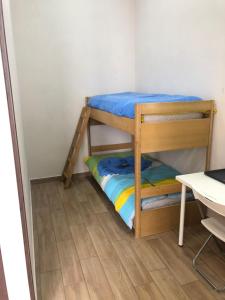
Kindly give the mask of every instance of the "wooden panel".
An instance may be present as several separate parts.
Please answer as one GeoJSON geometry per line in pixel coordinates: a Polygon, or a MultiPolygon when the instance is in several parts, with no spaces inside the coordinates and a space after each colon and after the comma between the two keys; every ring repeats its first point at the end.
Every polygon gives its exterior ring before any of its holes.
{"type": "Polygon", "coordinates": [[[104,145],[92,146],[91,148],[91,152],[98,152],[114,150],[127,149],[132,149],[133,147],[132,143],[122,143],[118,144],[114,144],[104,145]]]}
{"type": "Polygon", "coordinates": [[[141,189],[141,197],[142,199],[145,198],[152,196],[154,196],[166,194],[170,194],[174,193],[181,192],[181,185],[180,183],[177,183],[173,184],[167,184],[159,186],[153,186],[141,189]]]}
{"type": "Polygon", "coordinates": [[[214,105],[214,101],[213,100],[209,100],[207,101],[186,102],[160,103],[152,103],[140,104],[140,106],[141,114],[158,115],[167,115],[174,114],[172,115],[179,114],[192,113],[194,112],[205,113],[210,111],[214,105]]]}
{"type": "Polygon", "coordinates": [[[110,126],[124,131],[129,133],[133,134],[134,130],[134,123],[133,119],[126,118],[124,117],[120,117],[113,114],[96,109],[91,108],[91,118],[98,121],[110,126]]]}
{"type": "Polygon", "coordinates": [[[199,147],[204,147],[208,145],[209,139],[208,139],[210,128],[210,118],[205,119],[183,120],[170,121],[164,122],[146,122],[141,125],[141,152],[143,153],[163,151],[173,150],[194,148],[199,147]]]}
{"type": "MultiPolygon", "coordinates": [[[[180,205],[174,205],[172,206],[162,207],[158,209],[145,210],[141,212],[141,237],[168,231],[177,227],[179,223],[180,213],[180,205]]],[[[196,204],[193,200],[193,202],[186,203],[186,209],[185,224],[192,224],[200,222],[200,217],[198,209],[196,204]]]]}

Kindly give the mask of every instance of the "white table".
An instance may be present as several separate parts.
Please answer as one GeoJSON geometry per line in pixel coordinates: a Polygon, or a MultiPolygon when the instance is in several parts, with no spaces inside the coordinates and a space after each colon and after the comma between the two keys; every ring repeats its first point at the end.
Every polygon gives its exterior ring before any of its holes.
{"type": "Polygon", "coordinates": [[[182,184],[181,203],[180,216],[179,239],[178,245],[183,247],[184,220],[185,218],[186,189],[187,186],[194,192],[195,198],[200,200],[204,204],[211,209],[224,216],[225,216],[225,184],[219,182],[207,176],[202,172],[196,173],[176,176],[177,181],[181,182],[182,184]]]}

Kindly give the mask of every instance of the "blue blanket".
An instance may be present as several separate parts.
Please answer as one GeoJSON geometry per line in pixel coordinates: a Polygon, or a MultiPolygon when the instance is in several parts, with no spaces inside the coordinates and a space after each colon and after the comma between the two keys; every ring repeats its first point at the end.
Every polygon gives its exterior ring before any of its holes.
{"type": "Polygon", "coordinates": [[[90,98],[89,103],[90,107],[98,109],[115,114],[115,115],[122,116],[130,118],[134,118],[135,114],[135,104],[140,103],[149,103],[172,102],[188,102],[201,100],[201,98],[194,96],[171,95],[165,94],[151,94],[131,92],[120,93],[103,95],[94,96],[90,98]]]}
{"type": "MultiPolygon", "coordinates": [[[[100,176],[105,176],[113,174],[127,174],[134,173],[134,156],[130,156],[126,157],[108,157],[103,159],[99,161],[98,167],[98,171],[100,176]]],[[[149,167],[151,165],[152,161],[148,159],[148,160],[143,157],[141,159],[141,169],[142,171],[149,167]]]]}

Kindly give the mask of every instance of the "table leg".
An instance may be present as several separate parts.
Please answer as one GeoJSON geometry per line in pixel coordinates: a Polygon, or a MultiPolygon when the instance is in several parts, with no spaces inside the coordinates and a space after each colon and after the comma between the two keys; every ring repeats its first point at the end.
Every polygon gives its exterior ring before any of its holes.
{"type": "Polygon", "coordinates": [[[182,185],[181,202],[180,214],[180,218],[179,235],[179,240],[178,244],[179,246],[183,246],[183,239],[184,227],[185,211],[186,192],[186,187],[183,183],[182,185]]]}

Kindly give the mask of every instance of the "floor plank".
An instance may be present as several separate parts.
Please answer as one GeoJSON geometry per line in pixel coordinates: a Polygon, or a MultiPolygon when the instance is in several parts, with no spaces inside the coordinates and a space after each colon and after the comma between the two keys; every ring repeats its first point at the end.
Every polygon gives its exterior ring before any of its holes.
{"type": "Polygon", "coordinates": [[[65,298],[62,280],[62,276],[60,271],[51,271],[53,272],[48,272],[41,274],[41,292],[42,300],[65,300],[65,298]]]}
{"type": "Polygon", "coordinates": [[[52,230],[53,228],[53,226],[51,218],[50,210],[47,206],[47,208],[40,208],[37,212],[35,217],[36,219],[36,223],[38,235],[40,235],[46,231],[52,230]]]}
{"type": "Polygon", "coordinates": [[[87,195],[89,190],[89,187],[88,182],[86,179],[85,181],[81,179],[77,179],[73,181],[73,191],[75,195],[78,202],[84,202],[88,201],[87,195]]]}
{"type": "Polygon", "coordinates": [[[189,297],[191,299],[200,300],[204,299],[205,300],[215,300],[216,294],[202,283],[203,282],[197,281],[190,283],[183,286],[183,288],[186,293],[189,297]]]}
{"type": "Polygon", "coordinates": [[[72,240],[68,240],[66,241],[62,241],[57,244],[58,248],[62,274],[63,278],[64,286],[70,285],[72,286],[76,284],[76,285],[81,283],[84,282],[83,272],[82,271],[78,255],[76,251],[75,246],[72,240]]]}
{"type": "Polygon", "coordinates": [[[97,256],[95,249],[89,234],[85,226],[83,225],[75,225],[70,227],[72,235],[78,254],[80,259],[83,259],[91,257],[97,256]]]}
{"type": "Polygon", "coordinates": [[[86,284],[87,283],[81,282],[78,284],[73,285],[75,286],[65,286],[65,292],[66,300],[88,300],[90,299],[88,291],[86,284]]]}
{"type": "Polygon", "coordinates": [[[41,273],[60,269],[60,265],[59,260],[57,247],[54,232],[50,230],[51,231],[46,231],[38,237],[39,251],[39,269],[41,273]]]}
{"type": "Polygon", "coordinates": [[[114,240],[131,239],[133,238],[133,236],[131,232],[126,226],[126,225],[121,223],[121,220],[115,218],[118,218],[118,216],[113,215],[110,213],[104,213],[98,215],[98,219],[107,236],[110,240],[114,240]]]}
{"type": "Polygon", "coordinates": [[[79,210],[79,206],[76,203],[76,199],[68,201],[64,203],[63,204],[64,210],[66,214],[67,219],[70,226],[75,225],[79,225],[84,223],[84,220],[83,220],[79,210]]]}
{"type": "Polygon", "coordinates": [[[165,269],[163,270],[159,270],[151,272],[151,275],[155,283],[164,297],[168,300],[175,300],[173,299],[181,300],[185,300],[189,299],[187,295],[185,293],[182,288],[176,280],[169,271],[170,270],[165,269]]]}
{"type": "Polygon", "coordinates": [[[57,241],[61,241],[71,239],[71,235],[69,227],[67,223],[66,215],[65,214],[64,210],[55,210],[57,211],[53,211],[51,215],[52,217],[52,221],[56,238],[57,241]]]}
{"type": "Polygon", "coordinates": [[[195,274],[193,270],[188,266],[186,265],[184,261],[180,259],[175,250],[171,245],[164,242],[164,240],[160,239],[157,239],[153,240],[149,240],[148,242],[155,251],[161,258],[178,281],[181,285],[195,281],[198,279],[195,274]]]}
{"type": "Polygon", "coordinates": [[[150,244],[149,244],[147,240],[139,239],[141,240],[135,240],[135,241],[131,243],[132,247],[140,259],[141,261],[144,257],[144,262],[146,269],[150,272],[156,270],[162,269],[166,267],[163,261],[162,260],[152,248],[150,244]]]}
{"type": "Polygon", "coordinates": [[[85,225],[87,226],[93,224],[98,224],[98,215],[96,215],[94,210],[90,204],[90,202],[89,201],[85,201],[80,203],[79,204],[79,211],[82,217],[82,219],[85,225]]]}
{"type": "Polygon", "coordinates": [[[137,299],[137,294],[136,294],[131,282],[126,273],[122,265],[118,256],[113,248],[111,242],[107,238],[102,228],[98,224],[93,226],[88,226],[88,230],[92,239],[98,255],[102,264],[112,290],[117,299],[137,299]]]}
{"type": "Polygon", "coordinates": [[[159,288],[156,286],[154,282],[151,282],[151,283],[141,286],[137,286],[136,289],[137,294],[139,299],[144,300],[163,300],[167,299],[167,298],[163,296],[160,292],[159,288]]]}
{"type": "Polygon", "coordinates": [[[105,299],[109,300],[114,298],[112,291],[110,287],[103,269],[99,260],[100,259],[96,257],[92,257],[90,258],[81,260],[81,264],[87,284],[91,300],[92,299],[96,299],[100,300],[101,299],[105,300],[105,299]]]}
{"type": "Polygon", "coordinates": [[[41,208],[49,208],[49,203],[47,194],[46,190],[47,184],[33,184],[32,187],[32,195],[34,202],[33,209],[36,210],[40,209],[41,208]]]}
{"type": "Polygon", "coordinates": [[[60,187],[60,183],[56,181],[54,181],[48,184],[47,192],[49,204],[51,211],[58,210],[64,209],[63,208],[61,195],[59,191],[60,187]]]}
{"type": "Polygon", "coordinates": [[[215,255],[208,255],[207,262],[199,265],[199,269],[206,273],[211,281],[215,283],[216,285],[220,287],[225,286],[225,262],[224,258],[225,257],[221,258],[215,255]]]}
{"type": "Polygon", "coordinates": [[[145,267],[145,265],[137,255],[135,251],[133,250],[131,246],[131,242],[127,240],[123,240],[119,241],[114,241],[113,244],[114,248],[115,248],[117,253],[120,258],[121,262],[123,265],[134,286],[141,285],[143,285],[152,281],[152,279],[145,267]]]}
{"type": "Polygon", "coordinates": [[[108,211],[106,205],[105,205],[103,200],[95,190],[94,192],[90,193],[87,194],[87,197],[88,201],[90,204],[92,208],[93,212],[97,214],[106,212],[108,211]]]}

